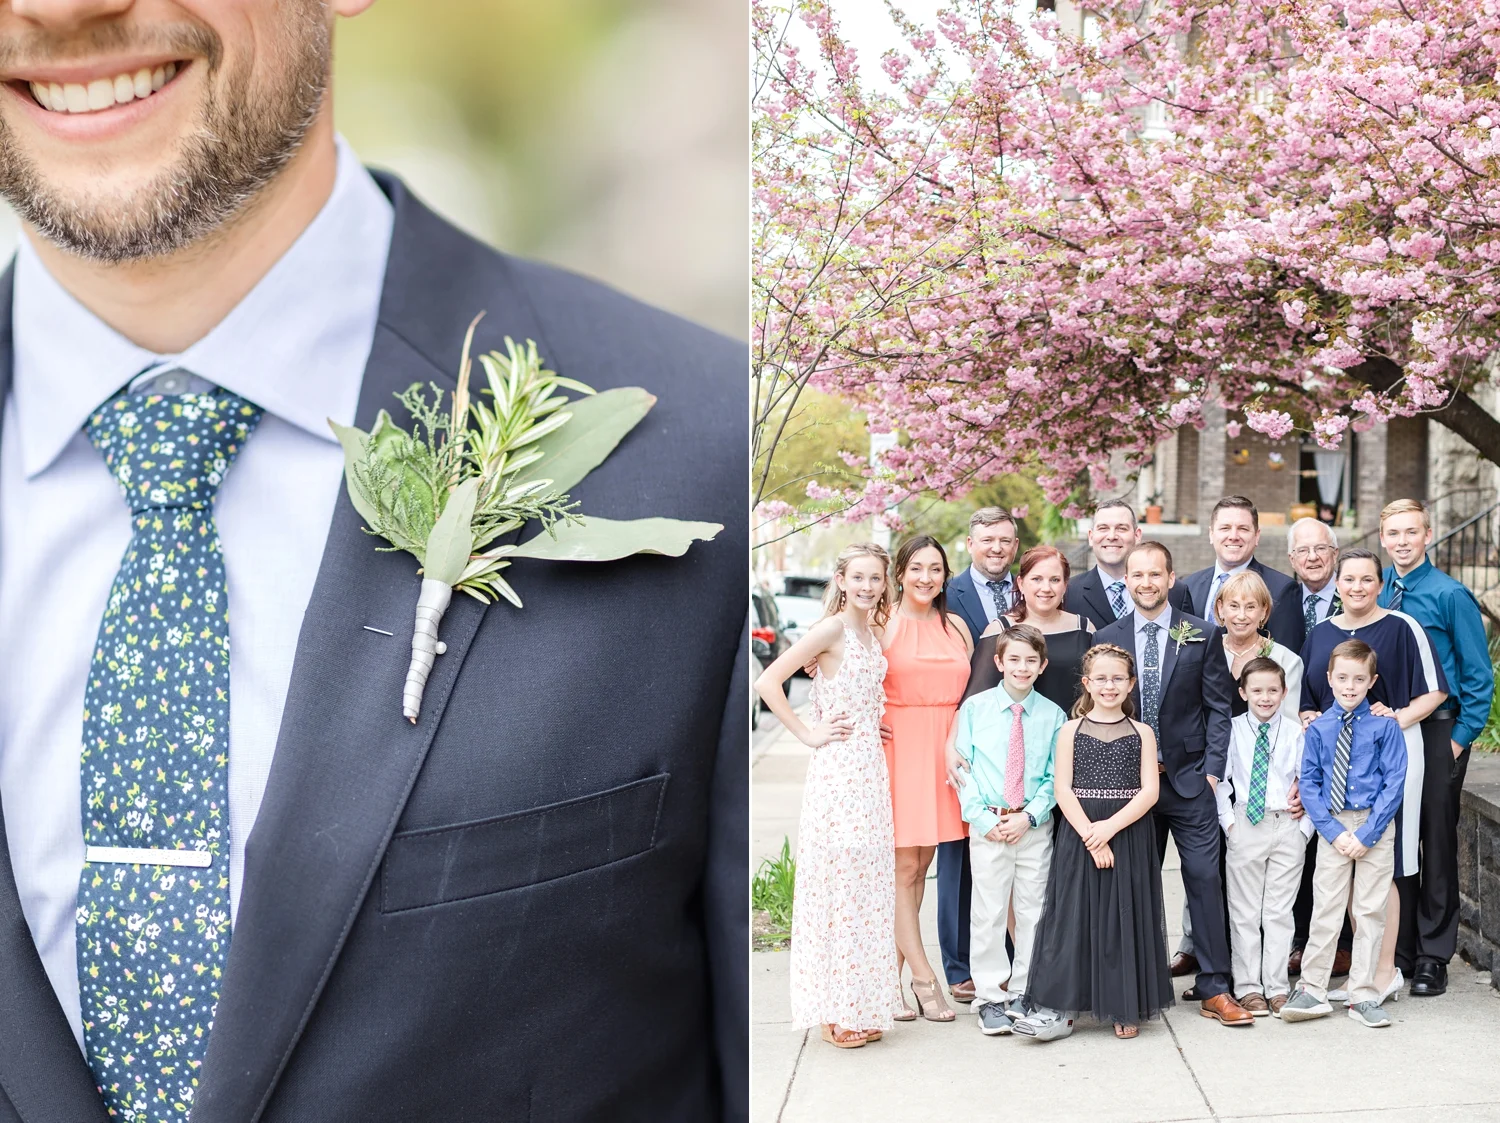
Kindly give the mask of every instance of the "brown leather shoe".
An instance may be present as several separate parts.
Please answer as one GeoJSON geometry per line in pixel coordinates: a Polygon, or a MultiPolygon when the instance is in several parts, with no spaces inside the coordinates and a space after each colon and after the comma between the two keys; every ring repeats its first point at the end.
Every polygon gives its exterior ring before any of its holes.
{"type": "Polygon", "coordinates": [[[1351,954],[1349,950],[1343,949],[1337,949],[1331,971],[1331,976],[1344,976],[1348,974],[1351,966],[1351,954]]]}
{"type": "Polygon", "coordinates": [[[1266,1016],[1270,1014],[1270,1007],[1266,998],[1258,993],[1252,992],[1237,1000],[1239,1005],[1256,1017],[1266,1016]]]}
{"type": "Polygon", "coordinates": [[[958,983],[950,985],[950,995],[956,1001],[962,1003],[972,1003],[976,997],[975,984],[971,978],[958,983]]]}
{"type": "Polygon", "coordinates": [[[1174,955],[1169,965],[1171,976],[1175,978],[1197,973],[1199,969],[1199,964],[1194,955],[1180,952],[1174,955]]]}
{"type": "Polygon", "coordinates": [[[1226,1026],[1245,1027],[1254,1025],[1254,1016],[1237,1002],[1230,994],[1224,993],[1202,1001],[1200,1012],[1202,1016],[1214,1019],[1226,1026]]]}
{"type": "Polygon", "coordinates": [[[1296,948],[1291,952],[1288,962],[1288,974],[1292,977],[1299,976],[1302,968],[1303,952],[1303,948],[1296,948]]]}
{"type": "Polygon", "coordinates": [[[1288,995],[1284,994],[1278,994],[1270,997],[1267,1001],[1270,1014],[1275,1017],[1280,1018],[1282,1009],[1288,1001],[1288,995]]]}

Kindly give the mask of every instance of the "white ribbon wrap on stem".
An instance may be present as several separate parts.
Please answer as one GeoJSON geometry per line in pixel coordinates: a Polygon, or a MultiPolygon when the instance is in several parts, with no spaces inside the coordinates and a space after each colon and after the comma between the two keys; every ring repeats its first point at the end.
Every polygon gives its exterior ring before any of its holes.
{"type": "Polygon", "coordinates": [[[412,655],[403,691],[403,715],[414,724],[418,718],[425,686],[439,650],[438,627],[452,596],[452,586],[441,580],[424,578],[417,603],[412,645],[412,655]]]}

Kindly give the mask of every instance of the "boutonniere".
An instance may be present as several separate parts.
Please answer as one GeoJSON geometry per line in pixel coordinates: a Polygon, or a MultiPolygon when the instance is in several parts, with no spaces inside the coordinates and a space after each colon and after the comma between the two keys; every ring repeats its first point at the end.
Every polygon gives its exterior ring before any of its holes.
{"type": "Polygon", "coordinates": [[[434,658],[446,650],[437,633],[455,588],[486,603],[502,597],[519,609],[524,602],[501,573],[517,558],[602,563],[642,552],[681,556],[695,540],[711,540],[723,525],[658,517],[621,521],[580,514],[568,492],[605,459],[657,400],[643,388],[629,387],[600,392],[544,368],[533,341],[522,347],[506,337],[507,355],[494,352],[478,357],[487,382],[473,399],[470,394],[470,352],[477,316],[466,334],[456,387],[445,409],[441,387],[415,383],[396,396],[414,420],[408,432],[381,409],[370,432],[329,422],[345,452],[345,479],[351,501],[370,533],[390,543],[377,550],[410,552],[417,560],[422,578],[402,702],[403,715],[415,724],[434,658]],[[494,545],[498,539],[535,520],[543,530],[525,543],[494,545]],[[569,400],[563,389],[581,395],[569,400]]]}
{"type": "Polygon", "coordinates": [[[1176,645],[1173,653],[1180,653],[1181,648],[1184,643],[1194,643],[1203,642],[1203,634],[1186,620],[1182,620],[1168,631],[1168,638],[1174,640],[1176,645]]]}

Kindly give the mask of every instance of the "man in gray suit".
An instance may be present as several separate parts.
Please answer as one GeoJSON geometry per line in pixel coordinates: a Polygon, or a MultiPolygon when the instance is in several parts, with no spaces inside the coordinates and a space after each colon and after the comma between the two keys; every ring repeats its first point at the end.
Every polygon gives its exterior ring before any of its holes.
{"type": "Polygon", "coordinates": [[[334,136],[329,89],[332,23],[370,0],[250,0],[232,5],[151,6],[112,0],[37,0],[0,7],[0,189],[26,223],[22,248],[0,281],[0,661],[0,1123],[104,1123],[111,1118],[228,1123],[430,1119],[737,1120],[747,1117],[746,657],[743,348],[579,278],[494,253],[433,215],[394,178],[372,177],[334,136]],[[642,557],[591,568],[522,561],[507,572],[526,608],[454,597],[417,721],[400,713],[420,578],[410,555],[378,551],[349,500],[328,419],[368,428],[382,409],[411,425],[396,395],[415,382],[451,392],[466,324],[483,309],[475,353],[533,339],[549,367],[600,390],[640,384],[660,398],[655,410],[573,494],[588,513],[624,519],[654,514],[722,522],[727,530],[683,559],[642,557]],[[694,627],[668,627],[692,605],[694,627]]]}

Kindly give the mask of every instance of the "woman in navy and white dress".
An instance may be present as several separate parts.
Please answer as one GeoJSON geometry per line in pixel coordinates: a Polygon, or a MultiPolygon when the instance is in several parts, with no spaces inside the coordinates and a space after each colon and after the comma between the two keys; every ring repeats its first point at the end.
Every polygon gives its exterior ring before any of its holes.
{"type": "MultiPolygon", "coordinates": [[[[1395,878],[1414,877],[1418,871],[1418,833],[1425,758],[1419,724],[1446,699],[1449,687],[1425,630],[1411,616],[1379,607],[1377,600],[1382,585],[1382,570],[1376,554],[1362,548],[1346,548],[1339,554],[1334,575],[1343,612],[1316,625],[1308,634],[1301,653],[1304,670],[1300,711],[1305,725],[1334,704],[1327,674],[1331,651],[1343,641],[1356,637],[1369,645],[1376,654],[1376,678],[1369,695],[1372,712],[1397,719],[1407,744],[1408,763],[1403,802],[1396,815],[1395,878]]],[[[1400,917],[1399,897],[1394,883],[1390,891],[1385,934],[1375,980],[1382,991],[1381,1001],[1398,993],[1406,980],[1393,962],[1400,917]]]]}

